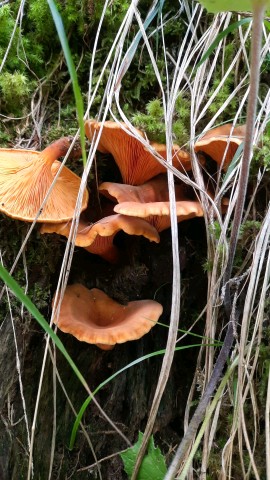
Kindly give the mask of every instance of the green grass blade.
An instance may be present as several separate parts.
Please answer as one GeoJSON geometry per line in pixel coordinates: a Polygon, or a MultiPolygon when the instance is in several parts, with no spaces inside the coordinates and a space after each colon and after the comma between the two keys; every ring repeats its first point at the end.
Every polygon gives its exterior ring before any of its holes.
{"type": "Polygon", "coordinates": [[[250,23],[252,20],[252,18],[245,18],[241,20],[232,24],[219,34],[217,36],[213,43],[210,46],[197,65],[195,69],[195,72],[209,57],[213,51],[218,45],[221,40],[240,26],[246,24],[250,23]]]}
{"type": "MultiPolygon", "coordinates": [[[[214,340],[205,336],[200,335],[195,333],[194,332],[178,328],[177,331],[180,333],[182,333],[188,336],[192,336],[200,339],[205,341],[206,342],[213,342],[216,344],[213,346],[218,347],[224,345],[222,344],[224,343],[217,340],[215,342],[214,340]]],[[[167,329],[169,329],[169,325],[163,323],[158,321],[154,324],[159,325],[167,329]]]]}
{"type": "Polygon", "coordinates": [[[223,181],[223,185],[224,185],[232,172],[237,166],[239,163],[241,155],[243,151],[244,146],[244,142],[242,142],[237,149],[231,162],[224,177],[223,181]]]}
{"type": "Polygon", "coordinates": [[[83,101],[80,88],[78,82],[77,74],[72,57],[69,47],[68,42],[61,17],[55,4],[54,0],[47,0],[55,25],[57,32],[63,51],[64,55],[68,68],[73,88],[76,106],[78,118],[80,133],[80,139],[82,151],[83,164],[86,165],[85,133],[84,132],[84,110],[83,101]]]}
{"type": "Polygon", "coordinates": [[[268,31],[270,31],[270,21],[266,20],[265,19],[264,24],[265,26],[268,31]]]}
{"type": "Polygon", "coordinates": [[[78,369],[66,350],[63,344],[53,330],[48,324],[43,316],[32,302],[30,298],[25,294],[19,285],[2,265],[0,265],[0,276],[7,286],[27,309],[30,313],[36,320],[42,328],[50,337],[66,359],[79,380],[89,392],[89,389],[86,381],[78,369]]]}
{"type": "MultiPolygon", "coordinates": [[[[152,357],[164,354],[166,350],[162,349],[163,350],[156,351],[141,357],[133,361],[116,372],[109,377],[101,383],[99,385],[93,392],[94,397],[98,392],[98,391],[115,378],[126,370],[139,363],[152,357]]],[[[90,403],[93,397],[88,397],[82,405],[78,413],[72,429],[70,440],[69,449],[73,449],[76,438],[77,432],[84,413],[86,409],[90,403]]],[[[197,347],[201,347],[201,344],[196,344],[192,345],[185,346],[179,347],[175,347],[175,351],[183,350],[189,348],[197,347]]],[[[207,345],[210,346],[215,346],[213,345],[207,345]]]]}

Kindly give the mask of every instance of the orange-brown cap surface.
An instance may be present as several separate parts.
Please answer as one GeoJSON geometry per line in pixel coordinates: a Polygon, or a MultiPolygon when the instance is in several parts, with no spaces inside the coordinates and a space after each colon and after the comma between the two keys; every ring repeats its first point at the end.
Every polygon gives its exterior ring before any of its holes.
{"type": "Polygon", "coordinates": [[[210,130],[201,138],[195,143],[194,148],[195,152],[201,152],[205,153],[211,157],[218,165],[222,165],[222,168],[227,168],[234,156],[239,145],[244,141],[246,128],[245,125],[240,126],[233,128],[232,124],[227,124],[210,130]]]}
{"type": "MultiPolygon", "coordinates": [[[[13,218],[26,221],[33,221],[38,213],[42,203],[61,165],[56,159],[66,154],[70,144],[70,139],[66,138],[61,138],[40,152],[30,150],[14,149],[0,149],[0,211],[13,218]]],[[[43,209],[37,220],[39,222],[61,222],[69,220],[73,217],[81,179],[66,167],[64,167],[57,179],[55,184],[43,209]]],[[[88,197],[88,192],[85,190],[82,204],[81,211],[87,207],[88,197]]]]}
{"type": "MultiPolygon", "coordinates": [[[[105,182],[100,185],[99,189],[102,194],[111,199],[117,200],[119,203],[114,207],[114,211],[121,214],[135,217],[144,218],[154,226],[159,232],[170,227],[170,206],[167,179],[167,175],[160,175],[140,186],[136,186],[126,185],[109,182],[105,182]]],[[[203,216],[203,211],[201,205],[197,200],[194,201],[187,197],[186,190],[186,184],[175,184],[176,205],[178,222],[195,217],[203,216]]]]}
{"type": "MultiPolygon", "coordinates": [[[[123,128],[127,129],[126,124],[121,124],[111,121],[106,121],[103,126],[101,135],[97,149],[103,153],[111,153],[119,168],[124,182],[131,185],[140,185],[161,173],[165,172],[166,168],[162,166],[154,156],[136,138],[126,132],[123,128]]],[[[173,145],[173,164],[179,171],[185,171],[191,169],[190,157],[188,153],[182,150],[177,145],[173,145]]],[[[97,134],[101,128],[102,124],[93,120],[90,120],[85,123],[85,131],[88,138],[92,140],[95,133],[97,134]]],[[[155,144],[152,144],[157,152],[166,160],[166,145],[155,144]]],[[[137,129],[139,135],[143,138],[143,133],[137,129]]]]}
{"type": "Polygon", "coordinates": [[[155,301],[147,300],[131,301],[126,305],[122,305],[112,299],[102,291],[95,288],[90,290],[80,284],[75,284],[67,287],[64,296],[60,309],[59,317],[54,320],[61,331],[71,334],[81,341],[96,345],[105,350],[111,349],[116,344],[138,339],[148,333],[158,320],[161,314],[163,309],[161,305],[155,301]]]}
{"type": "MultiPolygon", "coordinates": [[[[114,211],[122,214],[144,218],[149,222],[160,232],[170,227],[170,202],[151,202],[147,203],[129,202],[125,202],[118,204],[114,207],[114,211]]],[[[197,201],[185,200],[187,201],[176,201],[176,212],[178,223],[195,217],[203,217],[203,210],[200,203],[197,201]]]]}
{"type": "MultiPolygon", "coordinates": [[[[110,182],[103,182],[99,187],[99,191],[105,196],[111,200],[115,200],[119,203],[126,202],[139,202],[143,203],[152,202],[168,201],[169,198],[167,176],[165,175],[158,175],[158,176],[147,182],[139,186],[135,186],[110,182]]],[[[184,194],[185,184],[175,184],[176,199],[185,199],[185,192],[184,194]]]]}

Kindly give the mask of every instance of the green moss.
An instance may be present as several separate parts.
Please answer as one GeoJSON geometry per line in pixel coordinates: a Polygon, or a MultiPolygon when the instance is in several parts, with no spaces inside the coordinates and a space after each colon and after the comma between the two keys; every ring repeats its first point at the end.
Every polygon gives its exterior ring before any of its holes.
{"type": "Polygon", "coordinates": [[[213,261],[211,260],[205,260],[207,261],[203,262],[202,266],[203,270],[205,273],[210,272],[213,270],[213,261]]]}
{"type": "Polygon", "coordinates": [[[13,73],[5,72],[0,76],[0,89],[2,96],[2,101],[3,105],[12,105],[12,111],[16,114],[22,106],[27,98],[28,98],[30,93],[36,85],[35,81],[30,82],[28,78],[24,73],[20,73],[18,70],[13,73]]]}
{"type": "MultiPolygon", "coordinates": [[[[237,47],[237,33],[236,35],[232,35],[227,38],[227,43],[218,60],[215,69],[211,86],[207,94],[206,100],[209,100],[224,79],[224,76],[234,59],[237,47]]],[[[223,108],[224,104],[235,88],[235,73],[231,72],[227,77],[222,86],[210,104],[208,108],[207,116],[210,120],[219,110],[223,108]]],[[[232,98],[228,106],[218,117],[218,123],[225,123],[231,121],[233,119],[241,100],[241,90],[237,95],[232,98]]],[[[239,68],[237,72],[238,74],[238,82],[246,72],[246,65],[243,69],[239,68]]]]}
{"type": "MultiPolygon", "coordinates": [[[[145,131],[150,141],[156,141],[160,143],[166,143],[166,129],[163,106],[160,99],[155,99],[146,104],[146,113],[138,113],[133,116],[133,122],[135,126],[145,131]]],[[[173,139],[178,145],[182,146],[187,144],[189,140],[190,105],[190,100],[184,94],[179,94],[175,104],[175,110],[172,127],[173,135],[173,139]]]]}
{"type": "MultiPolygon", "coordinates": [[[[42,97],[47,98],[51,97],[57,100],[61,98],[62,105],[68,97],[68,104],[73,97],[71,85],[66,88],[69,77],[52,17],[47,3],[42,0],[33,0],[25,5],[23,19],[21,25],[15,28],[15,23],[20,5],[20,1],[16,0],[0,9],[0,58],[4,56],[14,29],[15,33],[3,70],[0,74],[0,108],[2,114],[13,116],[21,116],[29,112],[30,108],[31,95],[41,79],[43,83],[42,97]],[[65,91],[64,98],[61,94],[65,91]]],[[[73,60],[76,66],[80,64],[78,71],[79,83],[85,96],[88,89],[89,68],[92,58],[92,49],[101,15],[105,2],[86,2],[67,0],[63,3],[59,0],[56,3],[63,20],[64,27],[68,37],[73,60]]],[[[149,87],[151,87],[151,95],[158,94],[159,88],[154,69],[145,48],[141,53],[139,49],[122,81],[121,100],[129,113],[134,112],[141,101],[142,96],[149,100],[149,87]]],[[[116,0],[111,2],[106,11],[95,57],[93,77],[93,87],[97,83],[100,73],[119,28],[131,2],[116,0]]],[[[177,1],[175,5],[165,6],[164,12],[167,16],[166,33],[174,42],[179,40],[183,27],[182,23],[173,24],[174,15],[173,8],[176,12],[180,9],[177,1]]],[[[162,42],[160,42],[160,34],[155,33],[153,46],[156,50],[157,64],[163,81],[165,78],[165,63],[162,57],[162,42]]],[[[92,116],[98,109],[110,71],[109,64],[93,106],[92,116]]],[[[130,34],[125,42],[124,51],[128,49],[131,41],[137,31],[137,27],[132,28],[130,34]]],[[[142,1],[140,7],[144,16],[149,8],[149,2],[142,1]]],[[[149,33],[156,31],[156,26],[154,22],[149,29],[149,33]]]]}
{"type": "Polygon", "coordinates": [[[239,239],[242,240],[249,239],[249,242],[253,240],[257,234],[261,227],[262,223],[263,222],[252,220],[248,220],[241,224],[239,234],[239,239]]]}
{"type": "Polygon", "coordinates": [[[10,133],[6,130],[4,131],[0,131],[0,144],[2,148],[7,147],[9,142],[11,142],[11,137],[10,133]]]}
{"type": "MultiPolygon", "coordinates": [[[[213,115],[217,113],[219,109],[223,107],[224,103],[225,103],[232,92],[234,88],[234,79],[232,75],[229,75],[221,89],[219,90],[209,108],[209,112],[213,115]]],[[[238,99],[234,96],[230,103],[230,108],[224,112],[219,117],[219,121],[226,121],[231,119],[233,115],[233,112],[235,112],[238,105],[238,99]]],[[[213,82],[212,88],[208,91],[208,98],[211,98],[215,91],[219,86],[222,78],[215,78],[213,82]]]]}
{"type": "Polygon", "coordinates": [[[209,224],[209,233],[217,240],[219,239],[221,232],[221,226],[219,222],[215,221],[211,224],[209,224]]]}
{"type": "MultiPolygon", "coordinates": [[[[21,2],[17,0],[0,8],[0,58],[4,57],[14,30],[15,34],[3,69],[0,75],[0,105],[2,113],[19,115],[23,113],[23,107],[29,108],[31,99],[30,95],[36,86],[39,79],[48,77],[52,68],[55,68],[55,63],[59,62],[59,56],[61,48],[47,2],[40,0],[34,0],[25,5],[23,21],[21,25],[15,26],[16,19],[21,2]]],[[[86,15],[85,5],[78,0],[74,1],[68,0],[64,2],[57,2],[67,34],[72,31],[77,40],[73,43],[71,38],[72,49],[76,64],[81,54],[81,47],[85,33],[86,15]]],[[[57,86],[63,89],[66,83],[66,78],[59,81],[59,72],[61,64],[54,74],[58,77],[58,81],[50,86],[57,86]]]]}
{"type": "MultiPolygon", "coordinates": [[[[36,227],[28,240],[26,248],[15,269],[13,276],[23,288],[28,284],[28,288],[27,293],[38,309],[42,311],[47,308],[50,303],[52,279],[59,261],[61,253],[61,243],[59,237],[53,235],[44,237],[39,235],[38,230],[39,227],[36,227]]],[[[9,270],[11,268],[29,228],[28,224],[1,215],[0,222],[0,247],[3,254],[3,260],[5,267],[9,270]]],[[[7,299],[4,294],[1,302],[0,319],[0,324],[9,310],[7,299]]],[[[11,306],[17,314],[20,314],[21,305],[13,295],[11,298],[11,306]]]]}
{"type": "Polygon", "coordinates": [[[265,132],[260,141],[260,142],[259,146],[254,149],[252,161],[251,166],[252,172],[255,173],[258,169],[262,167],[263,168],[268,172],[270,171],[270,127],[268,127],[265,132]]]}

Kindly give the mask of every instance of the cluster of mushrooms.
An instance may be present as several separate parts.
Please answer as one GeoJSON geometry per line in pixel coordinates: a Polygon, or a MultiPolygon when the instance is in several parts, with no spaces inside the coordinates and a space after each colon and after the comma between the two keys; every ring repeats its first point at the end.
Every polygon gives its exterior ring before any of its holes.
{"type": "MultiPolygon", "coordinates": [[[[166,173],[166,169],[142,143],[129,133],[126,125],[110,121],[102,124],[90,119],[85,124],[85,132],[90,141],[102,129],[97,149],[103,153],[111,153],[120,171],[123,183],[104,182],[99,187],[99,193],[110,200],[112,214],[92,223],[81,217],[74,245],[84,248],[90,252],[99,255],[108,262],[117,263],[121,254],[113,239],[120,230],[129,235],[142,235],[149,240],[157,243],[161,240],[158,233],[170,227],[170,208],[166,173]]],[[[56,233],[68,238],[70,231],[81,179],[56,159],[66,154],[72,142],[67,136],[56,141],[40,152],[20,149],[0,149],[0,211],[13,218],[28,222],[36,221],[42,223],[40,233],[56,233]],[[51,191],[49,190],[60,168],[60,172],[51,191]],[[43,209],[42,205],[46,195],[49,195],[43,209]]],[[[132,301],[125,305],[121,305],[96,288],[90,290],[79,283],[67,287],[55,321],[60,330],[73,335],[78,339],[95,345],[104,350],[112,349],[116,344],[141,338],[155,325],[162,313],[163,308],[158,302],[151,300],[132,301]]],[[[195,151],[204,153],[226,168],[244,138],[245,126],[232,129],[232,125],[227,124],[220,128],[211,130],[195,144],[195,151]]],[[[203,217],[203,211],[199,201],[186,196],[185,184],[176,183],[175,187],[176,197],[177,217],[179,222],[195,217],[203,217]]],[[[173,144],[173,164],[179,171],[184,172],[191,170],[190,154],[173,144]]],[[[154,149],[166,160],[166,145],[150,144],[154,149]]],[[[89,195],[86,188],[82,198],[81,213],[87,208],[89,195]]],[[[139,129],[138,134],[143,136],[139,129]]]]}

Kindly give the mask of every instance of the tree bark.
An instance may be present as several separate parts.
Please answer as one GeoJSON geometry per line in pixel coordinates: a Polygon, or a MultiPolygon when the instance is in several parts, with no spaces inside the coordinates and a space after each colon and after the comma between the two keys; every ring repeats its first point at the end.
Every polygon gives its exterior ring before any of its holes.
{"type": "MultiPolygon", "coordinates": [[[[75,250],[69,283],[80,282],[90,288],[97,287],[122,303],[143,298],[155,299],[163,305],[164,312],[160,321],[167,324],[170,316],[171,288],[171,264],[170,231],[162,232],[160,244],[154,245],[141,238],[136,239],[119,234],[116,241],[123,252],[122,264],[113,266],[80,248],[75,250]]],[[[2,299],[0,341],[0,408],[1,416],[0,439],[0,478],[4,480],[27,479],[28,453],[27,433],[17,365],[13,328],[5,295],[2,299]]],[[[143,431],[154,393],[162,358],[160,354],[138,364],[123,372],[99,391],[96,397],[102,407],[132,443],[136,443],[139,430],[143,431]]],[[[139,357],[165,348],[167,331],[165,327],[157,325],[142,339],[117,346],[112,351],[101,351],[95,346],[80,342],[71,336],[58,331],[60,338],[93,391],[98,385],[115,372],[139,357]]],[[[195,366],[198,349],[194,348],[176,352],[169,381],[155,426],[155,441],[165,454],[178,443],[183,432],[183,413],[195,366]]],[[[75,417],[58,380],[56,384],[56,438],[51,479],[98,479],[97,466],[86,468],[95,462],[89,446],[80,428],[74,448],[71,452],[68,448],[71,431],[75,417]]],[[[55,235],[40,237],[36,229],[28,243],[25,259],[28,269],[29,295],[46,318],[50,318],[50,302],[55,289],[65,243],[61,238],[55,235]]],[[[182,223],[179,236],[184,290],[182,306],[181,328],[186,329],[202,307],[205,299],[206,280],[201,267],[205,244],[202,219],[182,223]]],[[[24,400],[30,431],[32,423],[46,338],[40,328],[26,311],[21,315],[20,306],[15,298],[11,296],[12,311],[17,340],[24,400]]],[[[54,402],[52,359],[48,358],[42,385],[35,437],[33,459],[33,478],[43,480],[49,477],[53,429],[54,402]]],[[[83,418],[84,426],[90,438],[98,460],[116,453],[128,447],[124,441],[102,417],[97,407],[91,402],[83,418]]],[[[17,251],[21,232],[27,227],[23,224],[4,218],[0,224],[1,234],[1,247],[5,265],[10,268],[17,251]]],[[[79,410],[87,395],[61,353],[56,351],[56,365],[62,381],[75,410],[79,410]]],[[[123,480],[127,478],[119,454],[99,464],[103,478],[123,480]]],[[[23,287],[25,268],[21,260],[14,274],[23,287]]],[[[186,339],[184,344],[200,343],[192,337],[186,339]]]]}

